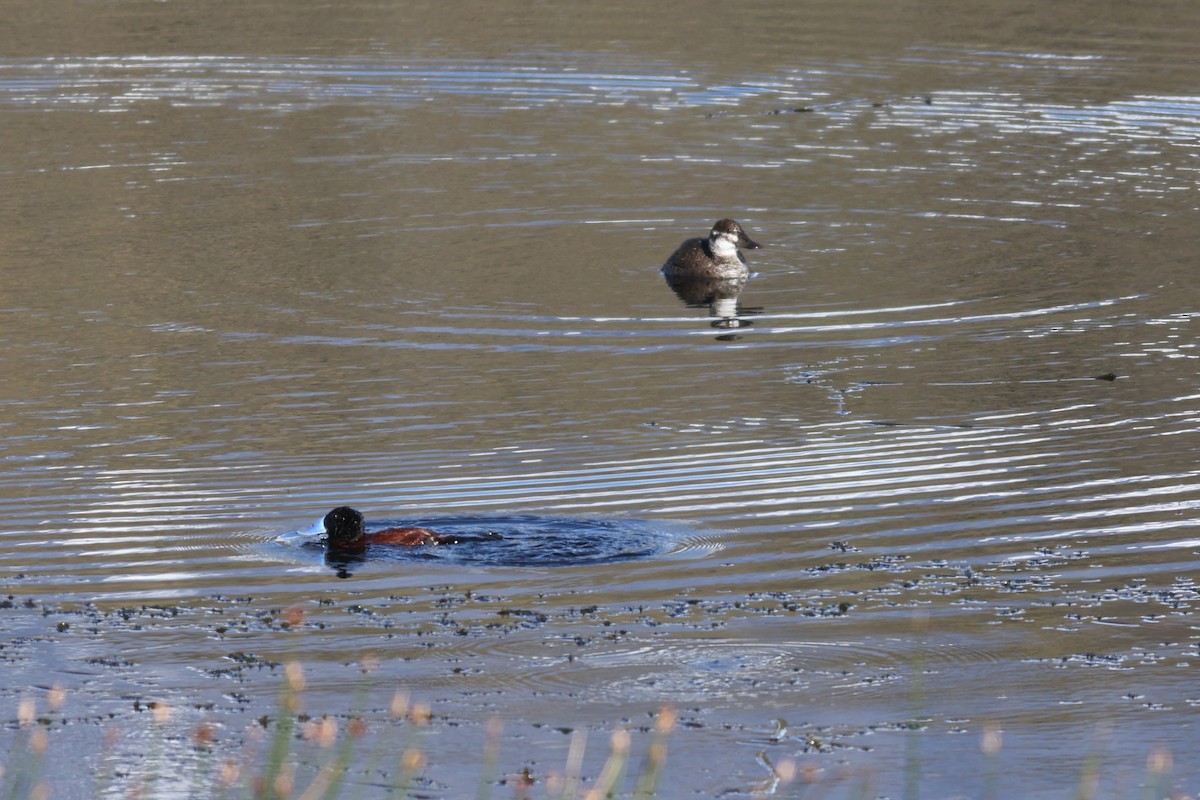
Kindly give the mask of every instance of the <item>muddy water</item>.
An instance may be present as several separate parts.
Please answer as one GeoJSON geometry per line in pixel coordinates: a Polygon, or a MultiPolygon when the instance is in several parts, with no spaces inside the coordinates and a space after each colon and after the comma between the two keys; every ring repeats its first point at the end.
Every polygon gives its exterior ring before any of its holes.
{"type": "Polygon", "coordinates": [[[308,712],[366,715],[388,758],[356,761],[348,777],[368,797],[395,775],[387,704],[397,686],[433,706],[419,790],[443,798],[476,791],[487,719],[506,721],[499,773],[562,771],[572,729],[590,733],[584,775],[597,775],[609,730],[628,725],[640,753],[652,713],[665,703],[680,714],[664,779],[670,796],[753,793],[770,787],[764,762],[794,761],[834,791],[915,797],[985,796],[994,777],[1006,796],[1068,797],[1093,758],[1115,797],[1155,780],[1195,794],[1197,549],[1196,218],[1200,155],[1200,16],[1192,5],[924,4],[865,3],[628,5],[211,3],[9,4],[0,82],[2,451],[5,703],[66,688],[50,747],[57,797],[140,790],[165,798],[203,781],[189,735],[204,720],[215,725],[218,758],[255,746],[257,719],[274,713],[284,660],[306,664],[308,712]],[[384,555],[341,565],[286,537],[344,503],[373,519],[501,533],[505,546],[384,555]],[[754,278],[717,310],[675,294],[656,270],[673,247],[730,215],[767,247],[750,254],[754,278]],[[151,700],[176,708],[164,735],[144,711],[151,700]],[[1001,733],[999,751],[981,751],[985,732],[1001,733]],[[99,746],[110,723],[125,737],[99,746]]]}

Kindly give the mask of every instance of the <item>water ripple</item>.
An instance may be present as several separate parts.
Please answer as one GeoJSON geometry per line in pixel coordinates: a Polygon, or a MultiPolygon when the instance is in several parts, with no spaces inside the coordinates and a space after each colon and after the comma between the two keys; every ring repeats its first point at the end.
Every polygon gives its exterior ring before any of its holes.
{"type": "Polygon", "coordinates": [[[447,96],[494,111],[498,100],[514,108],[530,108],[555,103],[595,102],[617,104],[637,100],[686,105],[735,103],[765,90],[752,86],[703,86],[684,71],[648,71],[645,65],[610,61],[572,65],[540,63],[539,59],[495,61],[352,59],[328,60],[297,58],[284,61],[259,57],[187,56],[149,56],[141,57],[58,58],[0,63],[0,102],[29,107],[92,106],[121,111],[147,101],[164,100],[180,106],[225,105],[289,112],[331,103],[361,102],[394,107],[410,106],[432,96],[447,96]]]}
{"type": "MultiPolygon", "coordinates": [[[[5,508],[13,530],[40,529],[40,537],[61,541],[55,555],[21,537],[0,557],[0,569],[11,576],[35,568],[48,589],[64,595],[98,581],[119,595],[141,585],[171,595],[211,592],[256,574],[277,556],[255,550],[287,528],[270,526],[306,506],[312,519],[334,505],[349,503],[368,510],[369,518],[401,524],[461,525],[466,530],[504,520],[534,522],[545,532],[574,530],[583,513],[605,529],[618,553],[641,547],[622,532],[642,516],[646,534],[660,538],[666,526],[689,523],[650,548],[657,552],[686,552],[703,560],[722,549],[761,546],[737,530],[771,519],[772,530],[819,530],[852,541],[860,537],[930,557],[979,564],[972,542],[1003,542],[1010,557],[1022,555],[1029,543],[1084,536],[1147,547],[1146,535],[1172,536],[1200,505],[1195,473],[1099,474],[1088,466],[1088,448],[1063,448],[1084,421],[1028,427],[867,427],[852,423],[811,430],[805,438],[785,444],[751,421],[708,439],[661,443],[646,453],[624,455],[607,445],[599,458],[562,446],[460,453],[413,452],[401,470],[391,455],[356,455],[349,471],[340,463],[327,470],[303,459],[292,464],[229,463],[207,466],[77,472],[63,489],[76,505],[62,520],[46,520],[11,502],[5,508]],[[271,486],[286,487],[287,494],[269,502],[263,492],[271,486]],[[574,463],[540,467],[527,457],[574,463]]],[[[373,564],[372,572],[409,569],[403,561],[373,564]]],[[[450,568],[456,554],[447,547],[438,570],[450,568]]],[[[561,563],[586,563],[563,551],[561,563]]],[[[666,429],[648,429],[645,436],[671,435],[666,429]]]]}

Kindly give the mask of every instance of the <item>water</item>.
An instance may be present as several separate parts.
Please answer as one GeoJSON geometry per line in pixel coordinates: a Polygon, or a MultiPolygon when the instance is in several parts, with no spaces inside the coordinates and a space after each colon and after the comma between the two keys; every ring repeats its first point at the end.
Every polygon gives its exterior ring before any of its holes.
{"type": "MultiPolygon", "coordinates": [[[[1188,3],[1055,9],[1034,5],[755,4],[735,15],[720,5],[543,7],[504,2],[468,7],[242,3],[221,10],[137,1],[100,9],[44,4],[15,11],[0,75],[5,252],[0,288],[3,471],[6,702],[66,687],[58,794],[86,797],[92,774],[127,773],[145,752],[170,775],[198,768],[186,738],[202,720],[215,722],[219,754],[254,746],[254,719],[274,712],[283,661],[305,663],[311,713],[362,712],[387,741],[387,701],[398,686],[434,708],[420,790],[446,798],[475,792],[488,718],[506,720],[501,771],[561,772],[573,729],[591,733],[584,774],[597,775],[609,731],[629,725],[638,749],[660,704],[679,712],[665,779],[671,797],[769,789],[765,758],[816,770],[831,791],[914,797],[985,796],[989,768],[1007,796],[1069,797],[1092,756],[1117,797],[1138,789],[1169,751],[1171,786],[1196,793],[1193,735],[1198,479],[1194,255],[1199,117],[1196,11],[1188,3]],[[345,570],[309,547],[277,540],[346,503],[378,522],[503,530],[509,545],[374,557],[345,570]],[[675,293],[656,270],[675,246],[730,215],[766,248],[748,253],[755,276],[717,311],[675,293]],[[170,703],[177,740],[157,736],[143,712],[151,700],[170,703]],[[96,748],[109,721],[127,733],[119,746],[96,748]],[[980,751],[989,731],[1003,732],[995,757],[980,751]]],[[[384,778],[358,763],[349,778],[367,794],[384,778]]]]}

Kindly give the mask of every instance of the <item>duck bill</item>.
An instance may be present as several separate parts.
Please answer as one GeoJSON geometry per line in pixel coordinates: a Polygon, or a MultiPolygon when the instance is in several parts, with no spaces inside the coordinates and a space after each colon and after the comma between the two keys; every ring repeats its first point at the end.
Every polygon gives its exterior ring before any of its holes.
{"type": "Polygon", "coordinates": [[[742,248],[749,249],[760,249],[762,246],[748,237],[744,231],[739,233],[738,243],[742,248]]]}

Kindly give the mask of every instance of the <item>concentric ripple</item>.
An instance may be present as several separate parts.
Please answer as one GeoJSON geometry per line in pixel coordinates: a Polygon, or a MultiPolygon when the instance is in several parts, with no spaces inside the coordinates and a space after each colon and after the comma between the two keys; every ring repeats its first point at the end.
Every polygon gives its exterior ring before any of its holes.
{"type": "MultiPolygon", "coordinates": [[[[371,559],[398,560],[433,560],[465,565],[538,567],[615,562],[648,557],[672,551],[678,541],[686,541],[688,533],[683,525],[617,517],[599,518],[525,515],[435,516],[373,521],[372,527],[415,526],[433,529],[454,541],[445,545],[408,548],[400,547],[373,547],[363,557],[327,556],[328,560],[345,567],[371,559]]],[[[308,550],[324,550],[319,540],[314,543],[312,534],[295,532],[281,536],[278,541],[298,544],[308,550]]],[[[697,547],[687,548],[695,555],[697,547]]]]}

